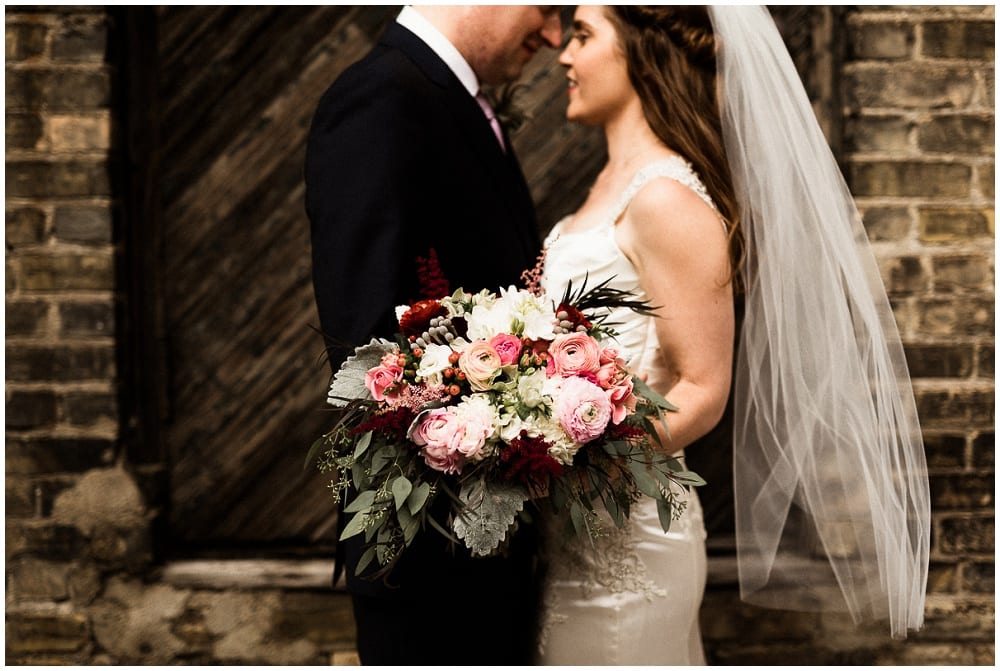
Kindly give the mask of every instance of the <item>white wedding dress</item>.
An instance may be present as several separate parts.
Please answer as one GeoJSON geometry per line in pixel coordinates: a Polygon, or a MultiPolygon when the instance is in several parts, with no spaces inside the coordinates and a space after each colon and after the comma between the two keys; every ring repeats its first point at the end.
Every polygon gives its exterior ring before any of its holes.
{"type": "MultiPolygon", "coordinates": [[[[660,526],[654,500],[644,496],[634,507],[624,529],[617,529],[605,510],[598,511],[606,534],[591,542],[585,538],[566,539],[562,530],[566,520],[543,516],[544,552],[548,568],[543,593],[538,663],[548,665],[704,665],[698,618],[706,577],[705,532],[701,508],[696,493],[688,492],[686,509],[665,534],[660,526]]],[[[586,280],[588,288],[611,277],[612,287],[634,291],[638,299],[645,299],[636,270],[617,245],[615,224],[637,192],[652,180],[667,177],[687,186],[714,208],[700,180],[686,161],[677,158],[650,164],[639,170],[620,200],[600,225],[580,232],[563,232],[567,217],[556,225],[545,241],[546,255],[542,287],[556,300],[560,299],[569,280],[578,289],[586,280]]],[[[668,375],[654,331],[653,319],[622,308],[612,312],[608,322],[617,322],[618,342],[632,369],[648,374],[647,383],[662,392],[668,375]]]]}

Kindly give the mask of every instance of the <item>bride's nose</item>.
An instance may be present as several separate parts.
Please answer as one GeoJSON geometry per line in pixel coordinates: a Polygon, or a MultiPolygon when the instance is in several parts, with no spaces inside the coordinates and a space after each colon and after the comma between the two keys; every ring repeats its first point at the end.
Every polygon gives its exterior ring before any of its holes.
{"type": "Polygon", "coordinates": [[[573,61],[572,57],[569,53],[572,45],[570,43],[560,54],[558,60],[559,64],[567,68],[571,67],[573,61]]]}

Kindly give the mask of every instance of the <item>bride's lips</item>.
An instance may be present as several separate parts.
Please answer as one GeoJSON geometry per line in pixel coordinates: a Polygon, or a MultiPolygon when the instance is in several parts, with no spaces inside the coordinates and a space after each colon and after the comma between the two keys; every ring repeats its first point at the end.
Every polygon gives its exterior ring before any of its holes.
{"type": "Polygon", "coordinates": [[[578,90],[578,83],[571,78],[567,78],[567,88],[568,92],[572,92],[578,90]]]}

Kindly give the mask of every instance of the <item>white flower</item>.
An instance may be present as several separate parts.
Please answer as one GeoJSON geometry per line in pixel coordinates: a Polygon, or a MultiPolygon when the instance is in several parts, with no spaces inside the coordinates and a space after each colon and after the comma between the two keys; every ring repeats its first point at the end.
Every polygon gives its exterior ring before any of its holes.
{"type": "Polygon", "coordinates": [[[546,397],[546,384],[547,378],[543,370],[539,370],[532,373],[520,376],[517,382],[517,393],[520,403],[529,408],[534,409],[548,404],[552,399],[546,397]]]}
{"type": "Polygon", "coordinates": [[[484,394],[475,394],[471,396],[466,396],[453,408],[453,412],[464,424],[465,428],[464,433],[457,447],[457,451],[473,461],[479,461],[491,455],[494,447],[490,442],[495,436],[499,420],[496,408],[484,394]]]}
{"type": "Polygon", "coordinates": [[[403,315],[410,309],[410,305],[400,305],[395,307],[395,316],[398,323],[401,320],[403,315]]]}
{"type": "Polygon", "coordinates": [[[442,372],[451,366],[449,358],[452,353],[452,349],[448,345],[432,344],[428,344],[424,350],[417,371],[417,375],[431,385],[437,385],[442,384],[442,372]]]}
{"type": "Polygon", "coordinates": [[[552,417],[542,416],[532,422],[533,426],[527,430],[531,437],[540,436],[550,444],[548,454],[565,466],[571,465],[574,457],[581,446],[568,435],[557,420],[552,417]]]}
{"type": "Polygon", "coordinates": [[[542,339],[550,340],[555,337],[553,330],[555,315],[548,300],[512,286],[505,290],[501,289],[501,296],[491,305],[478,303],[467,317],[469,339],[489,340],[497,334],[507,333],[525,337],[535,340],[542,339]]]}

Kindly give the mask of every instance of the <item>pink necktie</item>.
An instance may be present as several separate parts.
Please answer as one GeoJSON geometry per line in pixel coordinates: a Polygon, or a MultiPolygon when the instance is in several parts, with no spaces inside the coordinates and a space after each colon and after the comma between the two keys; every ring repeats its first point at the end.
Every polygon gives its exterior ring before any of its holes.
{"type": "Polygon", "coordinates": [[[506,149],[500,124],[492,107],[484,95],[480,92],[475,97],[475,99],[488,119],[495,135],[503,151],[506,152],[506,149]]]}

